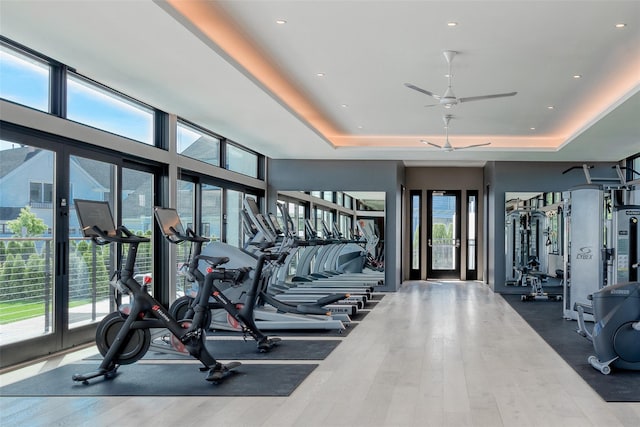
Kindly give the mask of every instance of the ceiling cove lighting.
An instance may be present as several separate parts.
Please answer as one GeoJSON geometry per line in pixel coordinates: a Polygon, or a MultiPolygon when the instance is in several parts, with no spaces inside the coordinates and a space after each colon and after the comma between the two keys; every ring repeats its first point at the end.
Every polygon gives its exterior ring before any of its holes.
{"type": "MultiPolygon", "coordinates": [[[[203,0],[164,0],[171,14],[180,19],[184,19],[207,40],[215,44],[217,49],[224,51],[233,61],[235,65],[254,77],[261,87],[269,91],[291,110],[297,112],[320,137],[333,147],[383,147],[389,144],[390,139],[389,135],[347,135],[340,129],[274,66],[245,34],[237,29],[226,16],[225,12],[218,2],[203,0]]],[[[616,78],[610,78],[591,96],[592,102],[582,104],[570,111],[570,116],[563,119],[563,125],[553,133],[539,137],[533,134],[518,139],[512,136],[491,138],[493,143],[504,147],[511,146],[516,142],[523,147],[556,149],[575,139],[606,113],[628,98],[628,94],[637,91],[640,56],[631,56],[628,64],[623,64],[616,70],[616,78]]],[[[400,135],[395,138],[400,146],[415,146],[415,136],[400,135]]],[[[469,144],[484,142],[476,137],[467,137],[469,144]]],[[[567,78],[571,78],[571,74],[567,74],[567,78]]]]}

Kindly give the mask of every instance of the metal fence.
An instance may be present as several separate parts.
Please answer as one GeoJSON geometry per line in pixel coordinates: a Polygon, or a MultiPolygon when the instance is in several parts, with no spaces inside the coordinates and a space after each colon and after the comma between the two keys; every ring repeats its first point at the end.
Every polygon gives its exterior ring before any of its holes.
{"type": "MultiPolygon", "coordinates": [[[[66,267],[61,265],[55,266],[61,259],[55,253],[52,237],[13,238],[0,238],[0,344],[5,344],[53,332],[53,306],[56,290],[53,285],[55,269],[66,267]]],[[[111,296],[113,291],[109,284],[109,280],[114,268],[114,256],[111,245],[98,246],[85,239],[79,238],[71,238],[69,243],[68,282],[68,299],[69,327],[71,328],[94,322],[99,320],[114,309],[111,296]]],[[[152,261],[150,244],[138,252],[136,266],[139,274],[150,274],[152,270],[152,261]]]]}

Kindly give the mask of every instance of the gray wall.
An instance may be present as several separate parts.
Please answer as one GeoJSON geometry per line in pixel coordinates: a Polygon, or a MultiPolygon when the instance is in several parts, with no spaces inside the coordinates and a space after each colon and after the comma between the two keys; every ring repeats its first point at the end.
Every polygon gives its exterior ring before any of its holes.
{"type": "Polygon", "coordinates": [[[401,285],[401,238],[402,188],[404,184],[404,167],[401,161],[365,161],[303,160],[269,159],[267,169],[268,176],[267,205],[269,210],[274,209],[278,191],[384,191],[386,195],[385,220],[385,287],[380,290],[395,291],[401,285]]]}
{"type": "MultiPolygon", "coordinates": [[[[486,252],[488,269],[487,274],[488,282],[496,292],[509,292],[512,288],[505,286],[506,269],[505,244],[505,192],[561,192],[586,183],[586,179],[582,170],[576,170],[563,174],[568,168],[581,165],[576,163],[554,162],[488,162],[484,170],[484,176],[487,198],[486,215],[487,239],[486,252]]],[[[612,168],[613,163],[589,163],[595,167],[591,171],[592,178],[603,177],[615,177],[615,172],[612,168]]]]}

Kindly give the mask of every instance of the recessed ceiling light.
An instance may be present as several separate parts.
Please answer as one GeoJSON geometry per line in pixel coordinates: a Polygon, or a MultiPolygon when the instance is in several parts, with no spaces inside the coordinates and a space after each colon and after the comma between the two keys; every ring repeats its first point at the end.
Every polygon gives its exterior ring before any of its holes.
{"type": "Polygon", "coordinates": [[[341,104],[341,107],[346,108],[348,107],[348,104],[341,104]]]}
{"type": "Polygon", "coordinates": [[[615,24],[615,27],[618,28],[622,28],[626,27],[626,24],[624,23],[619,23],[615,24]]]}
{"type": "Polygon", "coordinates": [[[363,129],[363,126],[362,125],[358,125],[357,128],[359,129],[363,129]]]}
{"type": "Polygon", "coordinates": [[[577,79],[579,79],[583,76],[579,74],[577,74],[572,76],[574,77],[572,78],[577,79]]]}
{"type": "Polygon", "coordinates": [[[534,130],[537,128],[534,127],[530,127],[530,130],[534,130]]]}
{"type": "Polygon", "coordinates": [[[325,75],[325,73],[320,72],[315,74],[317,75],[315,76],[320,77],[324,77],[325,75]]]}
{"type": "Polygon", "coordinates": [[[551,105],[546,107],[546,108],[550,110],[553,110],[555,107],[551,105]]]}
{"type": "Polygon", "coordinates": [[[454,27],[458,25],[458,23],[453,21],[451,21],[447,23],[447,26],[452,27],[454,27]]]}
{"type": "Polygon", "coordinates": [[[287,21],[286,20],[278,19],[280,20],[276,20],[275,22],[280,25],[283,25],[287,23],[287,21]]]}

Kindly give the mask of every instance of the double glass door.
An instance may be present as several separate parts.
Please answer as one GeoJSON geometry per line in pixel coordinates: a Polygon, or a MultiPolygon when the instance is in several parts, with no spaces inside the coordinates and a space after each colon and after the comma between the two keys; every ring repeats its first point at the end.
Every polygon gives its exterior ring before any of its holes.
{"type": "Polygon", "coordinates": [[[411,190],[409,195],[410,215],[410,263],[409,278],[413,280],[424,279],[476,279],[477,275],[477,208],[478,190],[466,190],[466,199],[462,199],[462,190],[426,190],[426,200],[423,200],[424,190],[411,190]]]}
{"type": "Polygon", "coordinates": [[[460,201],[461,191],[442,191],[428,190],[427,194],[428,206],[427,231],[427,278],[460,278],[461,229],[460,201]]]}
{"type": "MultiPolygon", "coordinates": [[[[72,147],[45,135],[29,135],[3,128],[0,152],[3,168],[0,180],[0,346],[3,355],[2,366],[18,362],[11,357],[35,357],[93,339],[95,324],[114,309],[109,277],[118,263],[119,255],[113,245],[97,246],[82,237],[75,209],[74,199],[108,200],[117,222],[137,233],[151,235],[153,228],[153,211],[156,173],[145,166],[125,163],[122,158],[72,147]],[[21,351],[10,351],[19,347],[21,351]]],[[[152,244],[140,248],[136,265],[141,275],[153,275],[152,244]]]]}

